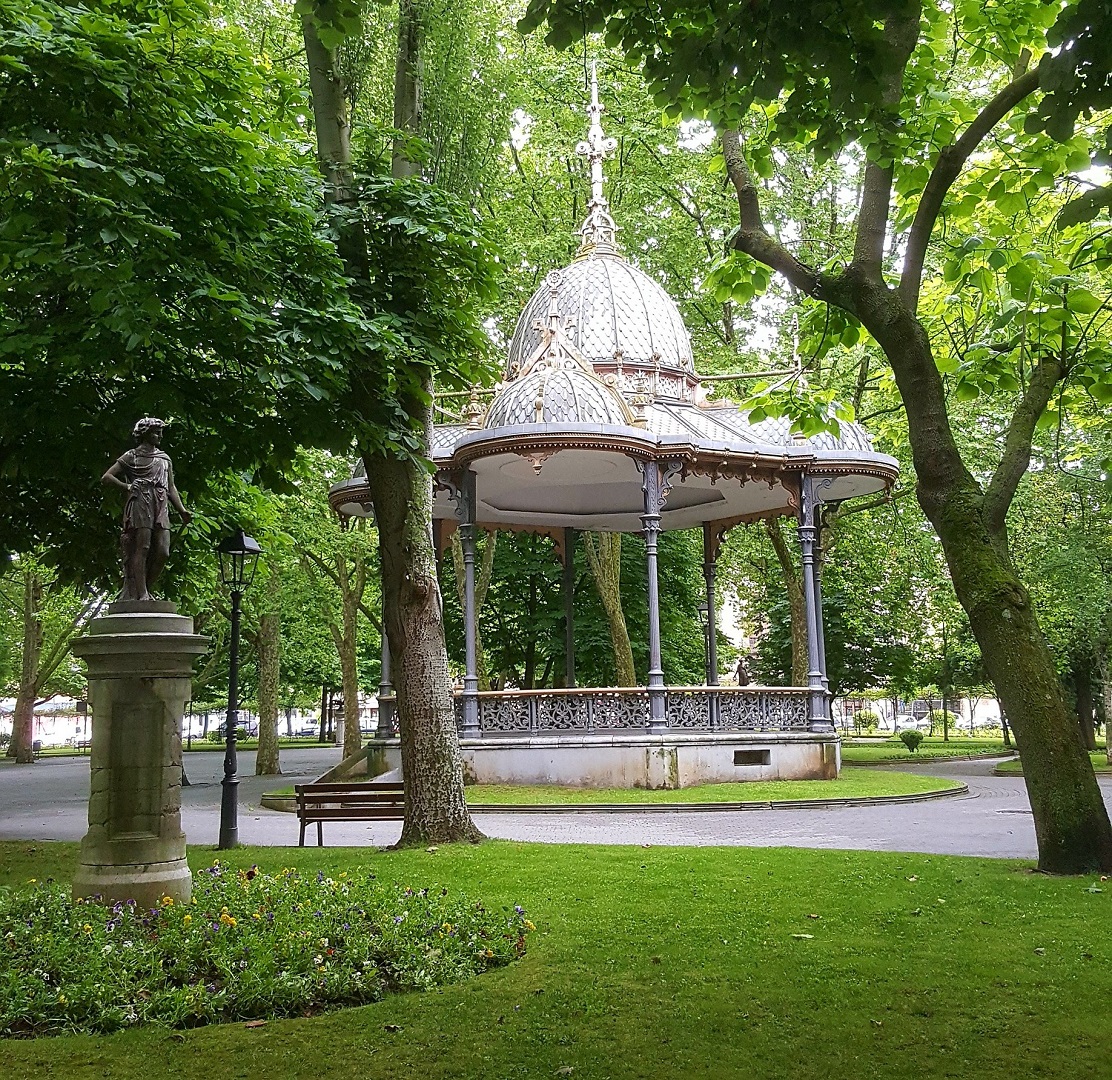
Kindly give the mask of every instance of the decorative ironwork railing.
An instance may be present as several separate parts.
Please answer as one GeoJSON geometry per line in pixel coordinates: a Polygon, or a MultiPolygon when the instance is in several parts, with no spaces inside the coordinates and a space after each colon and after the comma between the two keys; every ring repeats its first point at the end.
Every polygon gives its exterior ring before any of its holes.
{"type": "MultiPolygon", "coordinates": [[[[488,692],[478,693],[479,728],[483,735],[497,735],[590,733],[602,731],[642,731],[648,723],[649,707],[648,691],[644,688],[584,688],[564,690],[488,692]]],[[[457,723],[461,714],[457,708],[457,723]]]]}
{"type": "Polygon", "coordinates": [[[809,693],[806,688],[784,687],[704,687],[669,687],[666,691],[666,720],[670,730],[691,731],[775,731],[806,730],[809,725],[809,693]]]}
{"type": "MultiPolygon", "coordinates": [[[[649,729],[649,692],[645,687],[632,688],[585,688],[480,692],[477,696],[480,733],[484,736],[552,735],[611,731],[633,733],[649,729]]],[[[667,687],[665,691],[665,718],[667,730],[679,732],[732,731],[803,731],[809,728],[809,690],[796,687],[667,687]]],[[[463,732],[463,695],[457,692],[453,701],[457,727],[463,732]]],[[[398,734],[393,698],[383,699],[390,711],[391,733],[398,734]]]]}

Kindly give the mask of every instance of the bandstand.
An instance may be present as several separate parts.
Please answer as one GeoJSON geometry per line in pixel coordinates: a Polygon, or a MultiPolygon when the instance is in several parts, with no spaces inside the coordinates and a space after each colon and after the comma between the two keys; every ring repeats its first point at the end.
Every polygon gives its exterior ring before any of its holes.
{"type": "MultiPolygon", "coordinates": [[[[590,160],[593,190],[578,256],[568,267],[550,273],[522,311],[509,351],[502,384],[484,411],[473,398],[464,423],[436,425],[431,450],[437,473],[433,531],[440,551],[458,528],[464,563],[465,674],[455,708],[467,777],[476,782],[671,787],[726,780],[835,777],[840,765],[839,742],[831,720],[823,641],[818,518],[822,506],[885,490],[897,478],[898,462],[875,451],[861,426],[842,422],[839,436],[794,437],[784,419],[752,423],[734,403],[710,401],[694,367],[690,340],[678,308],[661,286],[621,256],[603,186],[603,159],[615,143],[604,136],[595,93],[588,139],[576,148],[590,160]],[[707,610],[716,612],[715,565],[724,534],[737,525],[782,515],[797,518],[807,619],[809,668],[806,687],[717,686],[715,618],[710,619],[707,686],[667,686],[661,668],[657,547],[661,530],[701,529],[707,610]],[[553,689],[479,692],[475,643],[476,529],[526,531],[549,535],[565,564],[566,686],[553,689]],[[576,533],[581,530],[642,533],[647,559],[649,662],[647,685],[636,687],[576,687],[570,566],[576,533]]],[[[379,731],[371,749],[396,762],[389,663],[384,642],[379,731]]],[[[371,499],[365,478],[358,475],[330,489],[330,503],[341,514],[363,514],[371,499]]]]}

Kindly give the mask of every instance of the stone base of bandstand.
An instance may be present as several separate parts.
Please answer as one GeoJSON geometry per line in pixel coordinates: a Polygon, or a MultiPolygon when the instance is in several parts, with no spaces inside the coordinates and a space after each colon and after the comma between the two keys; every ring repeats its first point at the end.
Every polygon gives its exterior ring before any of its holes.
{"type": "Polygon", "coordinates": [[[191,690],[192,663],[208,644],[205,638],[194,634],[192,619],[177,614],[173,604],[157,601],[113,603],[105,616],[92,621],[88,634],[73,643],[73,652],[87,662],[93,719],[90,770],[89,829],[81,843],[78,868],[73,883],[74,897],[98,897],[105,902],[133,900],[138,906],[155,907],[166,897],[185,903],[191,896],[191,876],[186,860],[186,839],[181,827],[181,721],[191,690]]]}
{"type": "MultiPolygon", "coordinates": [[[[637,788],[682,788],[711,783],[799,779],[836,779],[840,770],[840,738],[833,732],[730,732],[717,732],[504,736],[460,740],[465,777],[467,784],[546,784],[562,786],[637,788]]],[[[372,767],[361,769],[364,776],[400,767],[399,739],[374,738],[361,752],[372,767]]]]}

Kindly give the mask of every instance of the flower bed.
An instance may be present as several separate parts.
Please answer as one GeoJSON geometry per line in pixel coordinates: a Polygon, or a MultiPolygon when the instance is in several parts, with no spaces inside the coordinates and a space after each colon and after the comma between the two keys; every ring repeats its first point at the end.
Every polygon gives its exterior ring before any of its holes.
{"type": "Polygon", "coordinates": [[[290,868],[271,875],[256,868],[234,871],[217,862],[194,875],[192,903],[178,906],[168,897],[154,910],[118,903],[111,907],[71,900],[67,887],[48,882],[0,896],[0,1036],[27,1036],[73,1032],[103,1033],[148,1022],[187,1028],[213,1022],[308,1014],[326,1007],[369,1003],[390,991],[424,989],[465,979],[523,955],[526,934],[534,928],[520,909],[493,911],[442,888],[405,888],[380,884],[373,875],[305,876],[290,868]]]}

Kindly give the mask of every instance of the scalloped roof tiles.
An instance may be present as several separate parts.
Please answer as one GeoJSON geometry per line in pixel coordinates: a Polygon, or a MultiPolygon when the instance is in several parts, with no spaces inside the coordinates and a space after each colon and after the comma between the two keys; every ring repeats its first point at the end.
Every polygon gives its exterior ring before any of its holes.
{"type": "MultiPolygon", "coordinates": [[[[597,252],[575,261],[563,270],[557,301],[569,341],[589,362],[612,362],[620,350],[624,364],[656,366],[694,373],[690,340],[675,302],[658,283],[619,256],[597,252]]],[[[551,289],[547,282],[536,291],[521,313],[510,347],[506,371],[507,378],[514,378],[541,342],[543,332],[536,327],[548,311],[551,289]]]]}

